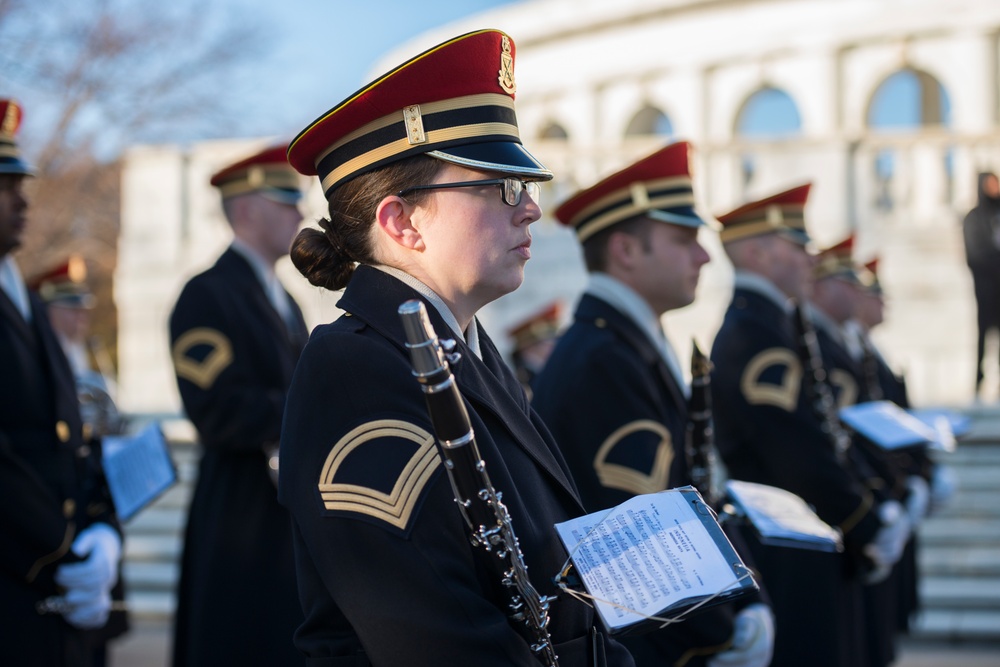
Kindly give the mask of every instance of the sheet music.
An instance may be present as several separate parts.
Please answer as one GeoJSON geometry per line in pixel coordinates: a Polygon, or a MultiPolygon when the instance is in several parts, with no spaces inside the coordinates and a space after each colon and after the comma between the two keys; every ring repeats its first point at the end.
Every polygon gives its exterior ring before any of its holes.
{"type": "Polygon", "coordinates": [[[119,519],[125,522],[176,482],[176,471],[167,449],[166,442],[158,424],[152,423],[134,435],[123,435],[105,436],[102,441],[104,470],[119,519]]]}
{"type": "Polygon", "coordinates": [[[691,606],[684,604],[724,591],[744,588],[738,580],[743,571],[743,562],[732,563],[729,558],[738,560],[713,517],[699,515],[694,506],[678,489],[657,493],[637,496],[609,511],[597,512],[555,525],[557,531],[571,555],[574,565],[588,592],[596,598],[595,606],[609,630],[622,628],[670,610],[691,606]],[[724,555],[717,542],[720,535],[731,553],[724,555]],[[714,537],[708,530],[713,525],[719,532],[714,537]]]}
{"type": "Polygon", "coordinates": [[[938,434],[935,430],[890,401],[873,401],[843,407],[839,410],[840,417],[847,425],[882,448],[890,450],[926,444],[936,439],[938,434]]]}
{"type": "Polygon", "coordinates": [[[740,510],[758,533],[761,543],[833,552],[842,551],[842,539],[839,532],[821,520],[800,497],[786,490],[771,486],[738,480],[728,480],[725,486],[730,499],[740,510]]]}

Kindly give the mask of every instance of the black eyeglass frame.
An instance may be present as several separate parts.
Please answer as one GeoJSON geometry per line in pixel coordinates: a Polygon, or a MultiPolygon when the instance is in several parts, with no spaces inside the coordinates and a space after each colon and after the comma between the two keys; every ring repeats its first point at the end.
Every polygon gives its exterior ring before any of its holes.
{"type": "Polygon", "coordinates": [[[539,187],[537,181],[527,181],[514,177],[500,178],[449,183],[418,185],[405,188],[397,192],[396,195],[405,199],[406,195],[415,191],[483,186],[502,186],[500,191],[501,199],[505,204],[514,207],[519,205],[523,193],[529,192],[529,196],[536,199],[539,187]],[[535,190],[533,194],[528,190],[535,190]]]}

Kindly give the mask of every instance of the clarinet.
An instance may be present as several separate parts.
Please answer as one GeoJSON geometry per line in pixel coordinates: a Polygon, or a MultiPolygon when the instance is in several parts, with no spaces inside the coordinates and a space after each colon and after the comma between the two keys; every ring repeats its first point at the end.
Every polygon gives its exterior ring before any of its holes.
{"type": "Polygon", "coordinates": [[[860,333],[860,339],[862,350],[862,358],[861,363],[868,394],[867,399],[873,401],[883,400],[884,396],[879,377],[879,363],[871,343],[866,333],[860,333]]]}
{"type": "Polygon", "coordinates": [[[685,449],[692,486],[696,488],[709,506],[714,507],[719,499],[715,491],[713,475],[716,459],[712,421],[712,413],[710,389],[710,379],[711,363],[698,347],[696,342],[692,340],[691,372],[692,376],[690,397],[688,403],[688,416],[685,449]]]}
{"type": "Polygon", "coordinates": [[[508,510],[492,485],[477,446],[467,411],[449,366],[458,360],[459,354],[451,352],[456,344],[453,340],[439,341],[432,328],[424,304],[417,300],[408,300],[397,309],[405,331],[414,374],[423,391],[443,461],[462,517],[469,531],[472,545],[487,552],[489,561],[510,594],[508,605],[510,617],[528,635],[530,648],[546,666],[557,667],[558,661],[549,632],[549,604],[553,597],[541,596],[531,583],[508,510]]]}
{"type": "Polygon", "coordinates": [[[799,344],[798,353],[803,367],[804,387],[806,394],[811,400],[814,411],[820,422],[822,429],[829,439],[839,461],[844,462],[851,441],[850,436],[840,423],[833,391],[829,383],[823,362],[815,329],[802,304],[796,303],[795,308],[794,321],[799,344]]]}

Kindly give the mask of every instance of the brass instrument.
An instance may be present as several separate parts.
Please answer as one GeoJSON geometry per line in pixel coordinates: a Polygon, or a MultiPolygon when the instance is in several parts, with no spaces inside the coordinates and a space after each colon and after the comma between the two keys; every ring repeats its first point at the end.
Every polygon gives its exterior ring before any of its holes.
{"type": "Polygon", "coordinates": [[[691,372],[692,376],[690,396],[688,402],[688,421],[685,447],[691,483],[699,492],[709,506],[714,507],[719,499],[715,488],[714,472],[717,462],[713,431],[710,380],[711,362],[701,351],[696,342],[692,340],[691,372]]]}
{"type": "Polygon", "coordinates": [[[77,394],[81,416],[84,423],[89,425],[91,433],[95,436],[113,435],[123,433],[125,424],[108,389],[107,382],[101,374],[94,371],[88,371],[79,375],[75,378],[77,394]]]}
{"type": "Polygon", "coordinates": [[[455,341],[439,341],[432,328],[424,304],[416,299],[402,303],[398,310],[405,331],[414,374],[423,391],[443,461],[461,514],[470,532],[470,543],[488,553],[488,560],[510,595],[508,606],[511,619],[526,633],[531,649],[546,666],[558,667],[558,660],[548,630],[550,597],[541,596],[531,583],[508,510],[490,480],[476,443],[468,414],[449,366],[459,358],[453,352],[455,341]]]}
{"type": "Polygon", "coordinates": [[[840,423],[835,398],[824,367],[816,331],[802,304],[795,303],[794,323],[799,344],[798,353],[803,368],[804,388],[812,403],[814,411],[820,422],[822,430],[826,433],[839,461],[844,461],[851,444],[851,437],[840,423]]]}

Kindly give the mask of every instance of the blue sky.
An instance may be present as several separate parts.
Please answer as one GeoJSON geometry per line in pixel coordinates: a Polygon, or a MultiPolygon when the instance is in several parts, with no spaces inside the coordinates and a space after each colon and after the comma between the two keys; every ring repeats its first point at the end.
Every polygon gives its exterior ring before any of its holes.
{"type": "MultiPolygon", "coordinates": [[[[294,134],[315,118],[366,83],[373,66],[386,53],[424,31],[476,13],[505,5],[516,4],[517,0],[285,0],[271,3],[248,3],[243,0],[229,0],[235,11],[244,11],[246,6],[255,7],[273,28],[272,48],[261,53],[261,80],[266,81],[270,103],[258,109],[258,119],[246,129],[260,133],[294,134]]],[[[248,107],[259,103],[248,100],[248,107]]]]}

